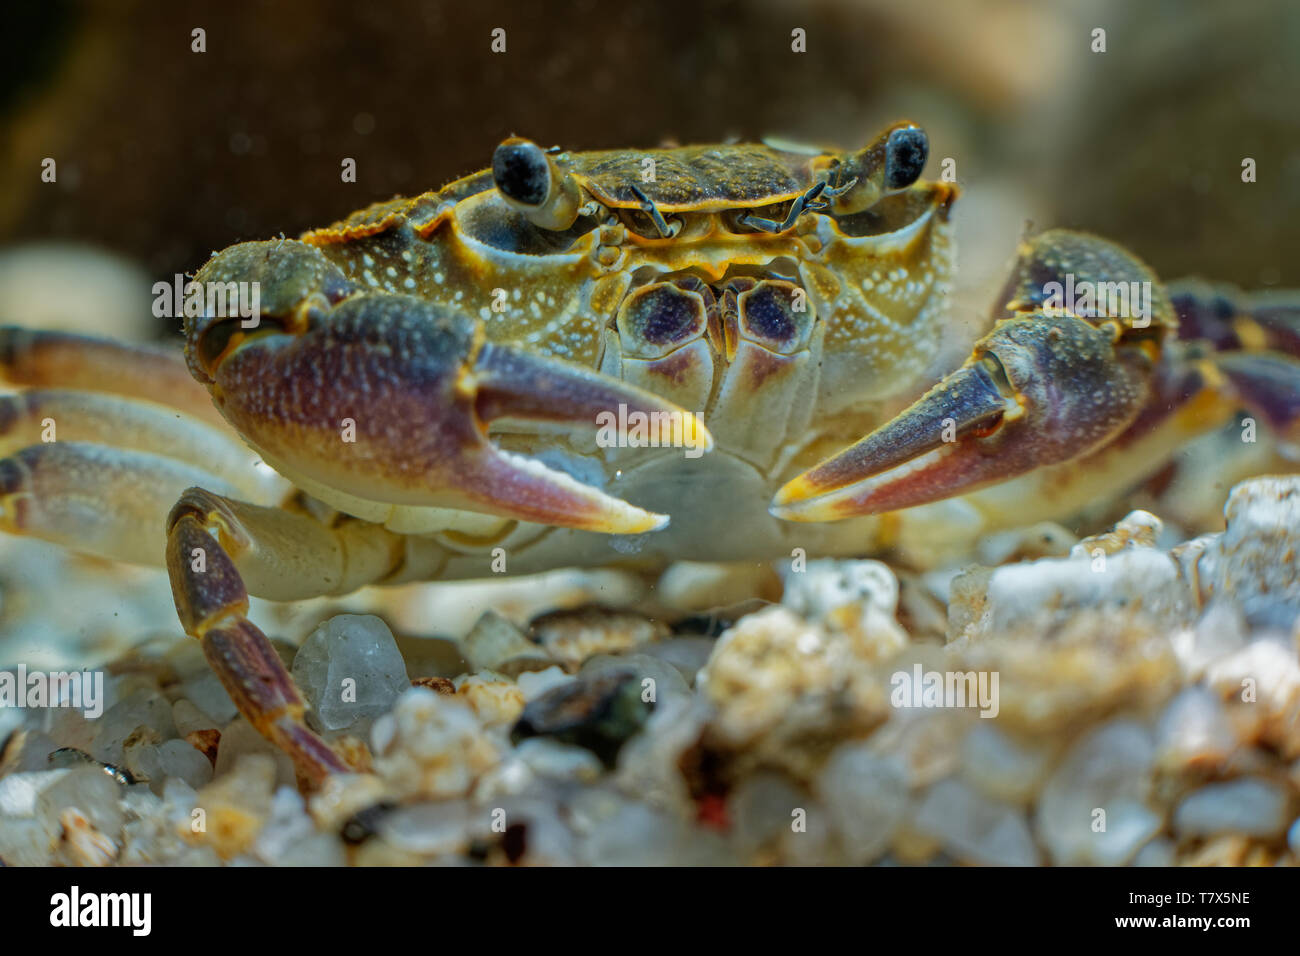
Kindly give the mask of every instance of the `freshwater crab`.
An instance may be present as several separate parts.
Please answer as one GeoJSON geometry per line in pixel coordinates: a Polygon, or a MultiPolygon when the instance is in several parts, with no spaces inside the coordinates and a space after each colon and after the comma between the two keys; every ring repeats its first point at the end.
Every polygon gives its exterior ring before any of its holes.
{"type": "Polygon", "coordinates": [[[265,635],[247,619],[248,593],[284,601],[410,580],[485,577],[499,548],[516,574],[570,565],[777,558],[793,550],[850,555],[953,529],[932,503],[958,496],[979,531],[1070,513],[1099,493],[1142,479],[1192,436],[1217,428],[1244,406],[1293,436],[1300,413],[1300,350],[1294,313],[1242,296],[1170,295],[1144,264],[1116,245],[1078,232],[1047,231],[1024,241],[987,333],[964,364],[914,401],[945,332],[944,302],[952,266],[950,215],[957,187],[920,179],[929,148],[921,128],[900,122],[859,152],[837,153],[768,144],[566,153],[513,137],[497,147],[491,167],[431,193],[379,203],[301,239],[240,243],[214,255],[195,277],[201,289],[259,282],[261,316],[247,323],[232,306],[185,315],[186,363],[162,350],[14,329],[1,333],[0,371],[23,390],[0,404],[2,526],[119,560],[167,564],[178,611],[245,718],[290,755],[308,783],[350,766],[306,725],[302,699],[265,635]],[[1051,296],[1052,283],[1139,283],[1148,308],[1117,315],[1051,296]],[[633,447],[637,414],[674,422],[687,448],[633,447]],[[258,469],[229,427],[278,475],[258,469]],[[58,422],[58,442],[40,440],[49,421],[58,422]]]}

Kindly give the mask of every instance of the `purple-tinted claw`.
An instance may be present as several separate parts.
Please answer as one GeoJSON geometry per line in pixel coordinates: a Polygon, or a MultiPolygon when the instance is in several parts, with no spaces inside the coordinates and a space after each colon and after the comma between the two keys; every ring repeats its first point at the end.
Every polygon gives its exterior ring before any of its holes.
{"type": "MultiPolygon", "coordinates": [[[[594,372],[517,349],[488,343],[483,346],[468,377],[475,393],[473,417],[484,425],[505,419],[547,423],[580,432],[595,430],[602,419],[625,422],[638,415],[652,421],[676,421],[684,441],[707,452],[713,447],[712,437],[697,416],[655,395],[594,372]],[[627,415],[617,415],[620,405],[627,409],[627,415]]],[[[503,513],[514,513],[555,524],[613,533],[639,533],[667,526],[668,516],[648,512],[523,456],[501,451],[479,430],[480,440],[458,449],[454,483],[467,495],[480,496],[503,513]]]]}
{"type": "Polygon", "coordinates": [[[639,533],[664,527],[668,516],[648,512],[528,457],[503,450],[488,438],[488,426],[502,420],[541,422],[574,432],[599,434],[603,417],[627,424],[633,417],[677,422],[684,442],[708,451],[712,438],[695,416],[656,395],[592,371],[508,345],[485,342],[473,319],[412,297],[365,294],[340,303],[318,326],[294,335],[268,331],[229,350],[211,369],[212,389],[219,408],[248,441],[290,476],[306,478],[365,501],[471,510],[534,522],[612,533],[639,533]]]}
{"type": "Polygon", "coordinates": [[[1075,317],[1032,312],[1004,321],[977,345],[973,357],[900,415],[848,449],[794,478],[777,492],[770,510],[777,517],[798,521],[827,521],[906,508],[957,495],[1089,452],[1117,436],[1139,412],[1146,397],[1149,361],[1139,349],[1117,348],[1110,332],[1075,317]]]}

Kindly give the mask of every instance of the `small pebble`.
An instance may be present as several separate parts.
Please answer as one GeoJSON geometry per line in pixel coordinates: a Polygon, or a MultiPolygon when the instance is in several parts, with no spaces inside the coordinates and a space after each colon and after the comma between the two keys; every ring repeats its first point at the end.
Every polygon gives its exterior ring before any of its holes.
{"type": "Polygon", "coordinates": [[[1162,818],[1146,804],[1151,795],[1150,773],[1155,757],[1153,734],[1143,725],[1135,721],[1119,720],[1101,725],[1085,734],[1064,758],[1046,782],[1037,802],[1036,833],[1057,865],[1121,865],[1129,861],[1139,848],[1161,828],[1162,818]]]}
{"type": "Polygon", "coordinates": [[[555,661],[538,645],[530,641],[507,618],[495,611],[489,610],[480,617],[462,643],[465,657],[473,671],[492,670],[510,676],[529,671],[542,670],[552,666],[555,661]]]}
{"type": "Polygon", "coordinates": [[[99,724],[90,753],[97,760],[114,765],[123,763],[126,741],[142,727],[148,729],[160,740],[170,739],[177,734],[172,718],[172,707],[160,693],[141,689],[134,692],[105,711],[99,720],[99,724]]]}
{"type": "Polygon", "coordinates": [[[662,639],[667,633],[667,628],[661,623],[633,613],[610,612],[600,608],[590,607],[576,610],[557,611],[535,618],[530,625],[530,635],[551,658],[570,670],[577,670],[585,660],[597,654],[614,654],[628,651],[640,644],[662,639]]]}
{"type": "Polygon", "coordinates": [[[900,760],[875,755],[862,744],[838,747],[816,780],[815,788],[818,796],[829,812],[832,823],[841,838],[840,851],[851,865],[862,865],[872,862],[884,852],[906,812],[908,795],[906,772],[900,760]]]}
{"type": "Polygon", "coordinates": [[[580,675],[578,680],[555,687],[529,703],[511,733],[512,742],[518,742],[530,737],[543,736],[589,749],[608,767],[612,767],[623,744],[641,728],[655,704],[646,700],[641,677],[635,672],[616,669],[602,669],[598,673],[580,675]]]}
{"type": "Polygon", "coordinates": [[[1174,812],[1174,824],[1179,834],[1189,836],[1208,836],[1224,833],[1237,833],[1266,838],[1278,836],[1288,827],[1286,792],[1275,784],[1258,778],[1242,778],[1226,782],[1206,785],[1185,797],[1174,812]]]}
{"type": "Polygon", "coordinates": [[[914,827],[939,839],[956,860],[977,864],[999,866],[1032,866],[1037,864],[1039,855],[1023,813],[1017,808],[990,800],[960,781],[948,779],[933,786],[915,812],[912,823],[914,827]]]}
{"type": "Polygon", "coordinates": [[[292,673],[294,680],[313,706],[315,715],[327,731],[363,733],[374,719],[390,710],[398,696],[411,686],[405,664],[389,629],[382,619],[372,615],[340,614],[322,623],[303,643],[293,661],[292,673]]]}

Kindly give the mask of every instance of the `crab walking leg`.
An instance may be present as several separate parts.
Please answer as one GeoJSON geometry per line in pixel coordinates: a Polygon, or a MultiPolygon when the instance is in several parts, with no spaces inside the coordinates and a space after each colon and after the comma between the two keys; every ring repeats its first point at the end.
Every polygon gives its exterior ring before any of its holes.
{"type": "Polygon", "coordinates": [[[0,397],[0,454],[11,454],[24,448],[50,442],[91,442],[119,449],[151,453],[194,466],[226,483],[244,497],[269,504],[283,499],[290,486],[267,467],[258,467],[257,456],[229,433],[155,403],[112,395],[75,391],[38,389],[0,397]]]}
{"type": "Polygon", "coordinates": [[[1180,283],[1171,289],[1171,299],[1178,318],[1181,338],[1205,343],[1215,349],[1210,360],[1224,379],[1223,387],[1237,396],[1239,404],[1268,423],[1270,427],[1291,442],[1300,441],[1300,290],[1279,290],[1266,293],[1243,294],[1234,289],[1213,287],[1192,281],[1180,283]]]}
{"type": "Polygon", "coordinates": [[[206,658],[241,713],[262,735],[290,755],[300,776],[315,785],[332,773],[344,773],[352,768],[305,724],[305,705],[292,679],[265,635],[247,619],[248,596],[241,579],[224,548],[214,542],[203,522],[191,512],[177,515],[167,539],[167,557],[177,609],[186,632],[200,640],[206,658]],[[197,551],[205,554],[204,573],[192,572],[192,554],[197,551]]]}
{"type": "Polygon", "coordinates": [[[0,382],[26,387],[55,387],[107,393],[149,400],[185,412],[203,421],[226,428],[205,390],[191,376],[180,350],[157,346],[124,343],[73,334],[33,330],[19,327],[0,326],[0,382]]]}
{"type": "Polygon", "coordinates": [[[0,530],[39,538],[82,552],[122,561],[158,567],[162,564],[167,508],[184,489],[200,483],[234,493],[236,489],[204,469],[160,455],[80,442],[59,442],[26,447],[0,462],[0,530]]]}
{"type": "Polygon", "coordinates": [[[265,635],[247,617],[249,592],[244,582],[250,579],[255,593],[278,601],[348,591],[387,578],[404,565],[404,538],[377,525],[349,519],[329,529],[308,515],[244,504],[195,487],[185,492],[170,514],[167,541],[167,564],[178,614],[185,631],[201,641],[207,659],[242,714],[264,736],[291,756],[302,778],[316,784],[330,774],[353,769],[305,724],[303,699],[265,635]]]}

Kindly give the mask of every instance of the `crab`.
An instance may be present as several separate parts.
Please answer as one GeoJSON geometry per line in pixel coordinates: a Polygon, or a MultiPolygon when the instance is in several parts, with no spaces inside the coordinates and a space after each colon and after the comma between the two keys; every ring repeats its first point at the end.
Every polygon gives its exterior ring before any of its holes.
{"type": "Polygon", "coordinates": [[[513,137],[497,146],[491,167],[423,195],[380,203],[298,239],[240,243],[214,255],[194,278],[200,291],[230,291],[230,301],[185,309],[186,353],[14,328],[0,332],[0,372],[23,390],[3,400],[2,527],[118,560],[167,566],[179,615],[249,723],[292,757],[306,787],[354,766],[306,723],[304,701],[270,642],[247,617],[249,593],[279,601],[347,593],[366,585],[486,577],[506,554],[509,574],[613,563],[659,568],[674,560],[728,561],[868,553],[955,531],[948,503],[960,502],[966,535],[1072,513],[1094,498],[1144,478],[1189,440],[1249,409],[1292,439],[1300,416],[1300,347],[1295,311],[1223,289],[1170,294],[1146,265],[1115,243],[1056,229],[1024,238],[985,334],[966,361],[925,392],[947,325],[955,185],[921,179],[929,142],[916,124],[893,124],[862,150],[841,153],[776,143],[577,153],[513,137]],[[1140,296],[1118,311],[1064,291],[1089,285],[1140,296]],[[260,310],[250,317],[233,304],[244,289],[257,288],[260,310]]]}

